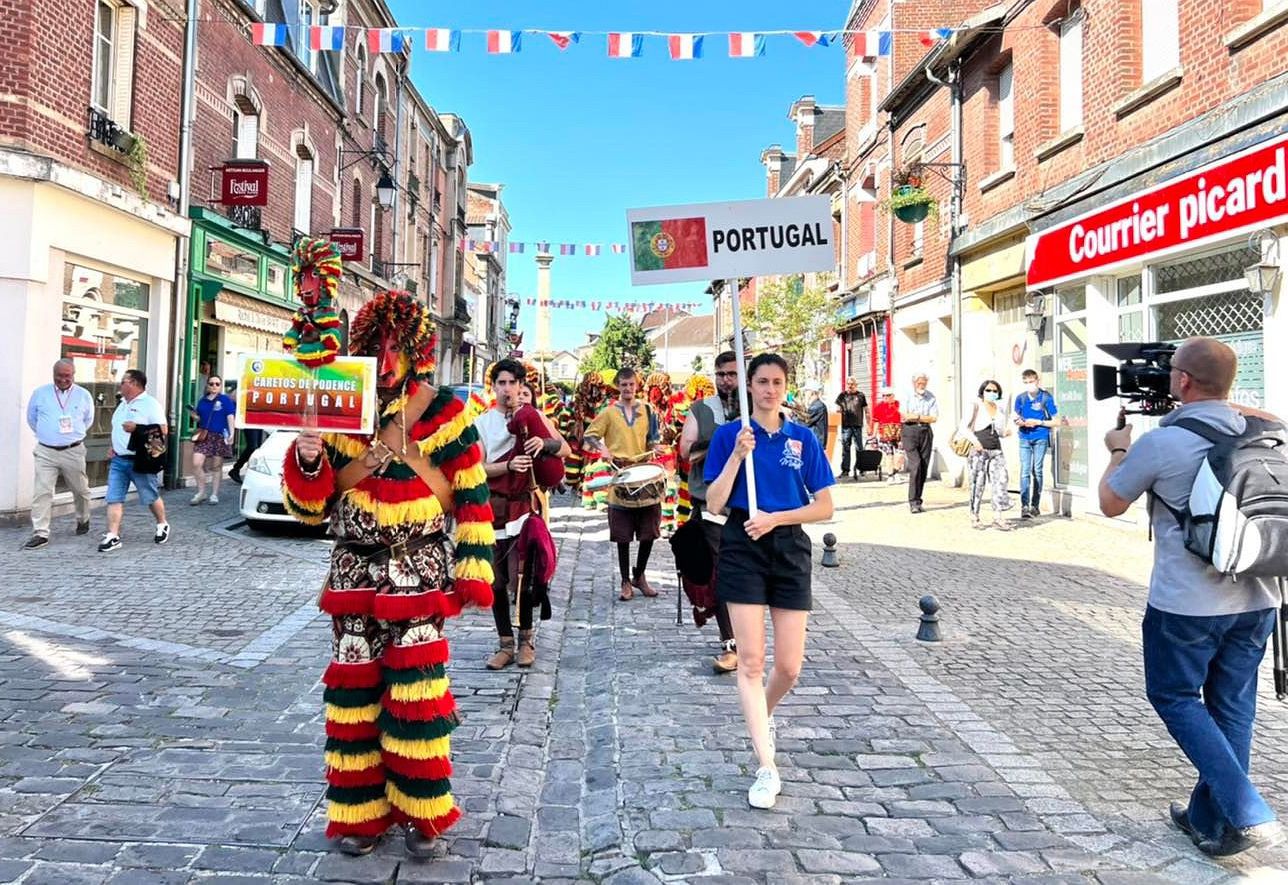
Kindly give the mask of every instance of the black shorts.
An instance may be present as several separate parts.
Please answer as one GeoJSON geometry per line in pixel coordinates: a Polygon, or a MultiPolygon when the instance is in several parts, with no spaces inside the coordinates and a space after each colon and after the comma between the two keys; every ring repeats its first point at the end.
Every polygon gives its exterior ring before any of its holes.
{"type": "Polygon", "coordinates": [[[639,508],[626,508],[609,505],[608,511],[609,541],[616,543],[629,543],[634,540],[643,541],[651,541],[660,539],[661,503],[639,508]]]}
{"type": "Polygon", "coordinates": [[[805,611],[812,610],[811,576],[812,568],[812,546],[809,537],[799,525],[777,527],[756,542],[748,537],[743,526],[748,517],[747,511],[733,510],[723,530],[717,568],[717,597],[720,602],[764,605],[774,608],[805,611]]]}

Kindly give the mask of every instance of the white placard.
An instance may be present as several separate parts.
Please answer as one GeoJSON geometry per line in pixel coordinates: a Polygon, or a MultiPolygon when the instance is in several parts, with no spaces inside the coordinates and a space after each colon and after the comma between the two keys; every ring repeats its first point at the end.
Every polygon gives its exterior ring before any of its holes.
{"type": "Polygon", "coordinates": [[[632,285],[644,285],[824,271],[835,269],[836,257],[830,201],[825,195],[788,198],[673,206],[627,210],[632,285]]]}

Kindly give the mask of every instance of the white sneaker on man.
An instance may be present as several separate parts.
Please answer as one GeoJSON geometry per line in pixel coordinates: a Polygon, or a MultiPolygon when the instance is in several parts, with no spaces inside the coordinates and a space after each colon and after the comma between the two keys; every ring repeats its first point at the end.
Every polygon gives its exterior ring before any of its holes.
{"type": "Polygon", "coordinates": [[[777,772],[772,769],[763,767],[758,770],[756,779],[748,792],[748,801],[750,806],[760,809],[770,809],[775,805],[776,799],[781,791],[781,781],[777,772]]]}
{"type": "Polygon", "coordinates": [[[219,500],[218,495],[212,494],[209,498],[208,503],[211,505],[219,505],[219,500]]]}
{"type": "Polygon", "coordinates": [[[207,500],[207,494],[203,489],[195,494],[190,501],[190,505],[198,505],[207,500]]]}

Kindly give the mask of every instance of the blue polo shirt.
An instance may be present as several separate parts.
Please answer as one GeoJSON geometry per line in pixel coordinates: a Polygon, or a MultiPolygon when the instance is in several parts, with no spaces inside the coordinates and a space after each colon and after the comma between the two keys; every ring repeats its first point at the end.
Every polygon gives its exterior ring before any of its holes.
{"type": "MultiPolygon", "coordinates": [[[[810,495],[833,485],[835,480],[831,467],[816,437],[810,429],[799,424],[785,421],[779,431],[771,434],[753,420],[751,425],[756,435],[756,445],[753,452],[758,508],[765,512],[781,512],[808,506],[810,495]]],[[[704,465],[704,478],[708,484],[718,478],[734,449],[737,436],[742,428],[740,420],[721,425],[713,436],[704,465]]],[[[748,510],[745,467],[740,465],[728,503],[728,507],[748,510]]]]}
{"type": "MultiPolygon", "coordinates": [[[[1017,418],[1049,421],[1059,413],[1053,398],[1045,389],[1039,389],[1036,395],[1031,395],[1026,391],[1017,395],[1015,401],[1014,413],[1017,418]]],[[[1020,439],[1033,441],[1050,439],[1050,427],[1036,427],[1028,428],[1020,426],[1017,431],[1020,439]]]]}

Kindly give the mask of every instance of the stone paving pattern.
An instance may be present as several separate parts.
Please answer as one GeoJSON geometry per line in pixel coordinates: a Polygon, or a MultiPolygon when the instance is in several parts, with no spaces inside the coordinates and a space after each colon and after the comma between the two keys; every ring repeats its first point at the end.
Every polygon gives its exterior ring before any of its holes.
{"type": "MultiPolygon", "coordinates": [[[[838,534],[842,569],[816,569],[816,604],[803,678],[778,715],[784,792],[771,813],[748,809],[744,794],[754,769],[731,678],[710,672],[715,628],[676,627],[670,552],[659,545],[650,574],[662,598],[615,602],[615,559],[601,514],[557,506],[553,526],[562,553],[552,620],[541,627],[536,668],[491,673],[481,664],[494,645],[490,614],[477,611],[451,623],[452,678],[465,723],[454,735],[454,787],[467,814],[428,862],[407,861],[397,838],[362,860],[331,853],[323,836],[319,675],[328,653],[328,625],[310,608],[322,578],[324,545],[298,532],[263,538],[237,526],[232,506],[187,508],[185,493],[168,495],[175,531],[170,545],[154,547],[146,517],[131,507],[122,552],[102,557],[61,518],[48,548],[22,552],[23,530],[0,529],[0,880],[43,883],[567,882],[658,883],[1008,882],[1125,885],[1152,882],[1288,881],[1288,852],[1212,864],[1164,822],[1166,801],[1185,795],[1191,774],[1142,697],[1137,636],[1149,550],[1143,536],[1091,521],[1044,519],[1011,534],[970,531],[959,491],[930,487],[926,515],[908,515],[900,488],[868,483],[840,487],[838,519],[813,531],[838,534]],[[944,601],[945,643],[916,644],[916,598],[930,589],[944,601]]],[[[1254,765],[1272,803],[1283,805],[1288,710],[1264,690],[1254,765]]]]}

